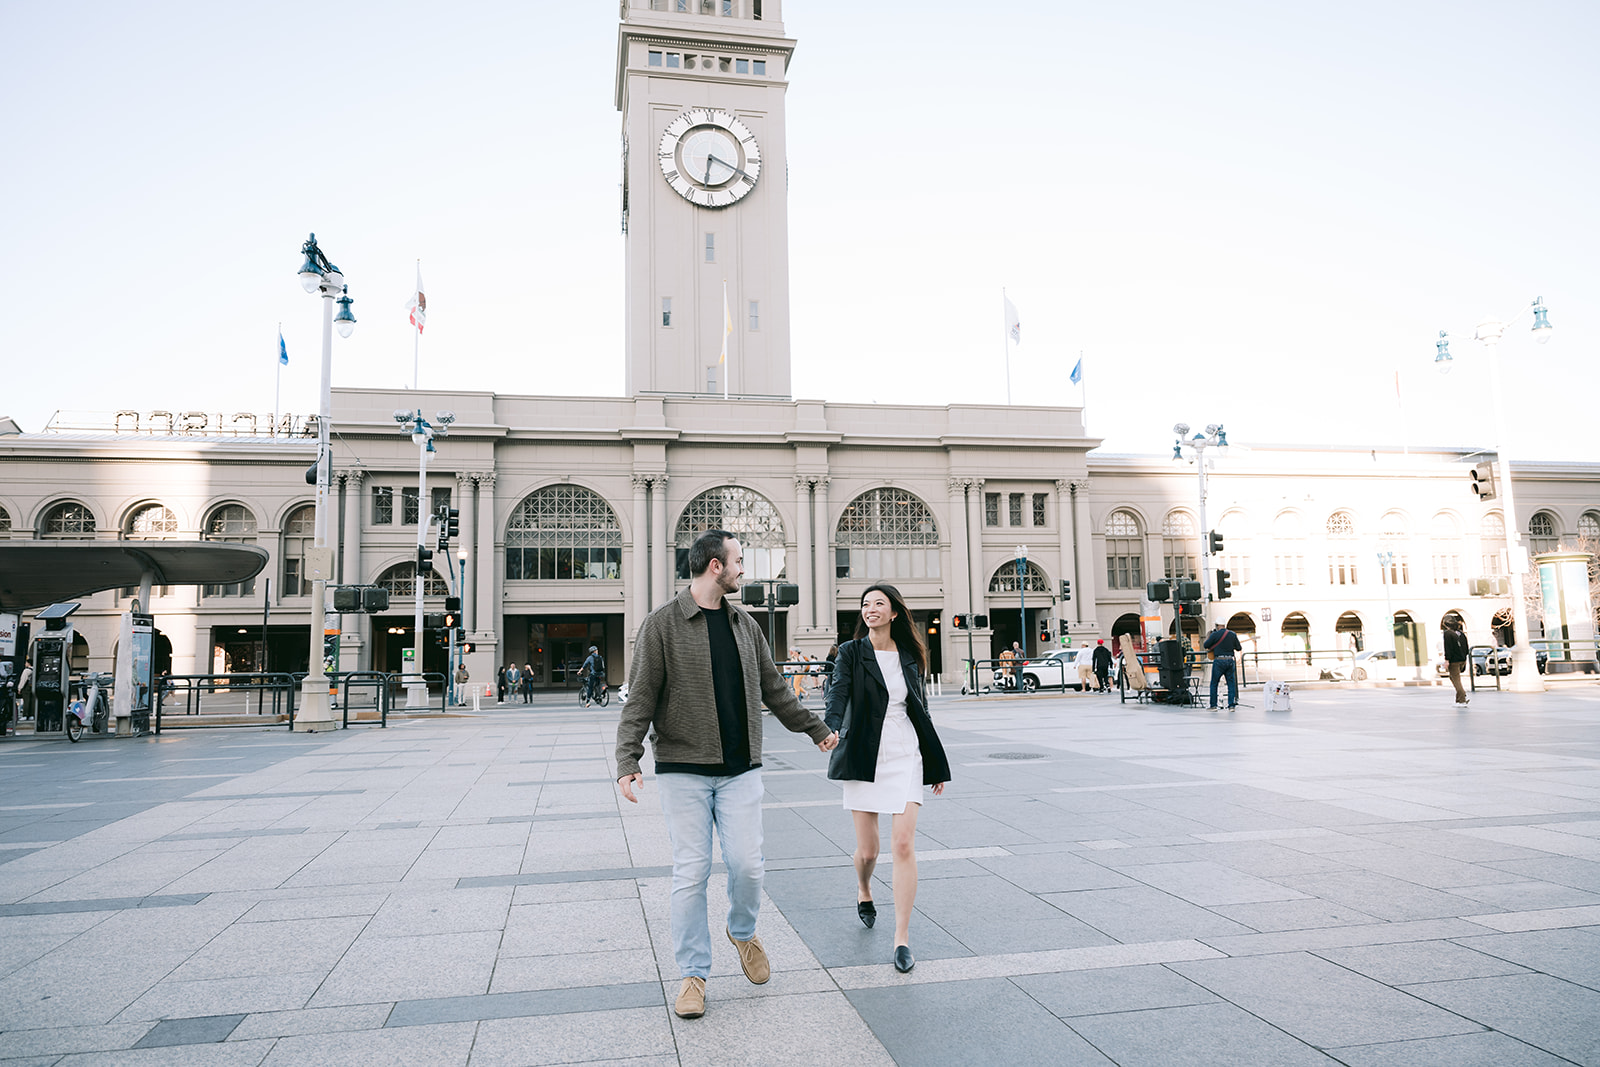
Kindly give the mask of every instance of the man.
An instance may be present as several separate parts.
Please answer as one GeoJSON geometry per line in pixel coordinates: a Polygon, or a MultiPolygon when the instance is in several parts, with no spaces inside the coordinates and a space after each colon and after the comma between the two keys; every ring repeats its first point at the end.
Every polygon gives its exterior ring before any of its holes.
{"type": "Polygon", "coordinates": [[[459,706],[466,703],[467,687],[470,677],[465,661],[459,663],[454,673],[455,690],[454,695],[454,703],[459,706]]]}
{"type": "Polygon", "coordinates": [[[1218,709],[1218,697],[1219,681],[1226,677],[1228,692],[1228,710],[1235,710],[1237,701],[1236,655],[1242,651],[1242,646],[1235,634],[1219,620],[1202,646],[1213,654],[1213,668],[1210,690],[1210,710],[1218,709]]]}
{"type": "Polygon", "coordinates": [[[683,1019],[703,1016],[711,956],[706,890],[712,863],[712,830],[716,827],[728,873],[729,909],[725,934],[737,950],[745,977],[758,985],[770,979],[770,965],[755,929],[764,870],[762,852],[762,704],[790,731],[807,733],[823,752],[831,751],[839,741],[820,718],[804,710],[773,662],[757,622],[727,596],[738,591],[742,570],[742,546],[728,531],[712,530],[699,537],[689,549],[690,585],[672,601],[653,611],[639,627],[629,679],[629,695],[618,726],[616,755],[619,790],[629,802],[638,803],[634,791],[644,783],[639,764],[646,732],[653,727],[655,764],[672,852],[671,932],[682,981],[673,1011],[683,1019]]]}
{"type": "Polygon", "coordinates": [[[520,686],[521,674],[514,661],[506,665],[504,677],[509,688],[510,695],[514,699],[518,694],[520,686]]]}
{"type": "Polygon", "coordinates": [[[582,706],[588,708],[598,692],[598,687],[605,671],[604,661],[596,646],[591,645],[588,650],[588,654],[580,669],[580,676],[582,680],[582,706]]]}
{"type": "Polygon", "coordinates": [[[1113,665],[1113,658],[1110,648],[1106,646],[1104,639],[1099,639],[1094,648],[1092,658],[1093,670],[1098,682],[1098,688],[1100,692],[1107,692],[1109,688],[1110,673],[1113,665]]]}
{"type": "Polygon", "coordinates": [[[1446,619],[1443,640],[1443,645],[1448,675],[1455,691],[1455,704],[1466,705],[1470,702],[1461,681],[1461,675],[1470,654],[1470,646],[1459,619],[1453,616],[1446,619]]]}
{"type": "Polygon", "coordinates": [[[1089,680],[1093,674],[1093,651],[1091,647],[1086,645],[1079,649],[1074,656],[1074,663],[1078,679],[1078,688],[1081,693],[1086,694],[1090,691],[1090,684],[1089,680]]]}

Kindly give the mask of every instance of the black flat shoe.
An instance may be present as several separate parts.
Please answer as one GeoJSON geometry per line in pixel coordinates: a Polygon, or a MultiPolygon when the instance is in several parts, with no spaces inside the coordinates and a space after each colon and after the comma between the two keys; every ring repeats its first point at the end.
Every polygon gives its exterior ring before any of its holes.
{"type": "Polygon", "coordinates": [[[858,903],[857,907],[858,915],[863,924],[870,929],[875,925],[876,913],[874,902],[870,901],[863,901],[858,903]]]}
{"type": "Polygon", "coordinates": [[[913,969],[915,962],[913,955],[908,946],[897,946],[894,951],[893,962],[896,969],[902,973],[908,973],[913,969]]]}

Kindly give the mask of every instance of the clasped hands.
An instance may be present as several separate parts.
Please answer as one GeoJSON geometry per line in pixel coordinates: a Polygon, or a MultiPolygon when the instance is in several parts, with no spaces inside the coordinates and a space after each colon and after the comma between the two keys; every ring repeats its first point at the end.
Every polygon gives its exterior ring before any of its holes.
{"type": "MultiPolygon", "coordinates": [[[[634,792],[635,788],[642,788],[643,782],[643,774],[636,772],[618,779],[619,790],[625,799],[633,803],[638,802],[634,792]]],[[[817,743],[819,751],[826,753],[836,748],[839,742],[839,734],[835,731],[822,741],[817,743]]]]}

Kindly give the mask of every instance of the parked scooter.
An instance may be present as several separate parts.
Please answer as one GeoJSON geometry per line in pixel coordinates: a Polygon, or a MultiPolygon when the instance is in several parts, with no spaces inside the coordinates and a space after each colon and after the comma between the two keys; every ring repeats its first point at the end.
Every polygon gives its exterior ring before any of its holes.
{"type": "Polygon", "coordinates": [[[70,742],[76,743],[82,737],[86,723],[95,734],[108,734],[109,714],[109,690],[114,676],[107,674],[92,674],[85,677],[86,692],[67,707],[64,722],[65,731],[70,742]]]}

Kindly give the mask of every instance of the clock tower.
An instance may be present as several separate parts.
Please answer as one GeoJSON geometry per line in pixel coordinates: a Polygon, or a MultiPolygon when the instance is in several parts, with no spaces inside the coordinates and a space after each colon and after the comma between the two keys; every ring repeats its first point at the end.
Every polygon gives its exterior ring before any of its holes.
{"type": "Polygon", "coordinates": [[[786,139],[784,107],[788,68],[796,42],[784,36],[780,0],[622,0],[616,73],[616,104],[623,117],[622,214],[626,254],[626,394],[680,394],[790,397],[786,139]]]}

